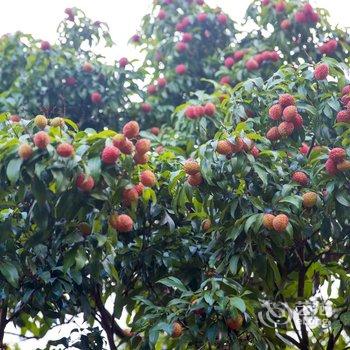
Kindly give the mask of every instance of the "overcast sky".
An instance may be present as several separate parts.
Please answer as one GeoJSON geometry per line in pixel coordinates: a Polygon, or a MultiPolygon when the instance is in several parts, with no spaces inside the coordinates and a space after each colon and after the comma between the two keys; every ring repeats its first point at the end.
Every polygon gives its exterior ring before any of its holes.
{"type": "MultiPolygon", "coordinates": [[[[118,46],[104,53],[111,58],[117,58],[125,56],[131,59],[136,56],[136,52],[131,48],[127,46],[128,39],[134,34],[138,27],[142,16],[148,12],[152,5],[152,0],[29,0],[9,0],[4,3],[2,7],[2,14],[0,24],[0,35],[18,30],[35,35],[35,37],[54,42],[56,38],[56,32],[57,26],[60,21],[65,15],[63,12],[65,8],[74,6],[82,9],[90,17],[95,20],[100,20],[109,23],[112,37],[118,46]]],[[[312,4],[327,8],[331,13],[333,23],[337,23],[344,26],[349,24],[348,16],[350,7],[350,0],[311,0],[312,4]]],[[[206,0],[207,3],[213,6],[219,6],[235,20],[240,21],[250,1],[251,0],[206,0]]]]}
{"type": "MultiPolygon", "coordinates": [[[[57,25],[65,15],[63,10],[68,7],[79,7],[90,17],[95,20],[100,20],[109,24],[112,37],[118,46],[105,53],[110,58],[118,58],[125,56],[131,59],[137,54],[133,49],[127,46],[127,41],[137,30],[141,19],[151,8],[152,0],[11,0],[3,1],[1,10],[2,14],[0,24],[0,35],[19,30],[33,35],[38,38],[55,42],[57,25]]],[[[326,8],[331,13],[331,23],[343,26],[350,26],[349,16],[350,0],[310,0],[313,5],[326,8]]],[[[219,6],[235,20],[241,20],[250,0],[206,0],[207,3],[213,6],[219,6]]],[[[56,339],[68,334],[73,327],[65,326],[62,330],[55,329],[44,339],[40,341],[32,340],[20,343],[21,349],[34,349],[45,344],[48,339],[56,339]]],[[[6,334],[5,341],[11,343],[17,342],[19,338],[6,334]]],[[[15,328],[6,330],[16,332],[15,328]]]]}

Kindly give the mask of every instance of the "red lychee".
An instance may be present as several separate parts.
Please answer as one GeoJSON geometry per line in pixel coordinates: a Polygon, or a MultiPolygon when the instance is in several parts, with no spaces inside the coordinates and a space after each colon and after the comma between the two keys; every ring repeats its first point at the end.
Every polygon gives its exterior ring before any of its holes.
{"type": "Polygon", "coordinates": [[[125,68],[128,63],[128,59],[126,57],[122,57],[121,59],[120,57],[118,64],[119,62],[119,67],[121,68],[125,68]]]}
{"type": "Polygon", "coordinates": [[[157,86],[160,88],[164,88],[166,86],[167,82],[167,80],[163,77],[161,77],[157,79],[157,86]]]}
{"type": "Polygon", "coordinates": [[[158,136],[160,132],[160,129],[157,127],[152,127],[150,130],[150,131],[153,135],[158,136]]]}
{"type": "Polygon", "coordinates": [[[273,220],[273,226],[274,230],[280,233],[284,231],[285,231],[286,227],[287,228],[289,221],[288,217],[284,214],[278,214],[273,220]]]}
{"type": "Polygon", "coordinates": [[[220,79],[220,84],[225,85],[225,84],[229,85],[231,81],[231,80],[230,76],[226,76],[228,75],[224,76],[220,79]]]}
{"type": "Polygon", "coordinates": [[[146,164],[148,162],[149,158],[148,154],[143,154],[135,153],[134,157],[133,158],[136,164],[146,164]]]}
{"type": "Polygon", "coordinates": [[[126,137],[130,139],[133,138],[137,137],[139,135],[140,127],[139,129],[139,124],[135,121],[131,121],[127,123],[126,123],[123,128],[123,133],[125,136],[126,137]]]}
{"type": "Polygon", "coordinates": [[[117,147],[113,146],[106,146],[103,150],[101,154],[101,159],[103,163],[108,164],[114,164],[118,159],[120,155],[120,151],[117,147]]]}
{"type": "Polygon", "coordinates": [[[160,20],[164,20],[166,17],[166,11],[162,9],[160,9],[157,15],[157,18],[160,20]]]}
{"type": "Polygon", "coordinates": [[[204,105],[204,109],[205,115],[210,116],[210,117],[214,115],[215,115],[216,111],[216,107],[213,103],[209,102],[204,105]]]}
{"type": "Polygon", "coordinates": [[[276,105],[271,106],[268,113],[270,118],[274,120],[279,120],[282,116],[282,109],[280,105],[278,104],[274,104],[276,105]]]}
{"type": "Polygon", "coordinates": [[[297,171],[292,174],[292,180],[298,183],[303,186],[306,186],[308,184],[309,180],[308,176],[303,172],[299,171],[297,171]]]}
{"type": "Polygon", "coordinates": [[[327,77],[329,73],[329,68],[327,64],[325,63],[321,63],[316,66],[314,72],[314,78],[317,80],[325,80],[327,77]]]}
{"type": "Polygon", "coordinates": [[[285,137],[289,136],[293,133],[294,129],[294,125],[293,123],[284,121],[280,125],[279,123],[278,130],[279,134],[283,137],[285,137]]]}
{"type": "Polygon", "coordinates": [[[178,75],[184,75],[186,73],[187,69],[186,65],[184,64],[180,64],[176,66],[175,71],[178,75]]]}
{"type": "Polygon", "coordinates": [[[140,197],[142,194],[144,189],[144,185],[140,182],[139,183],[134,186],[134,187],[140,197]]]}
{"type": "Polygon", "coordinates": [[[248,60],[247,61],[245,64],[246,69],[249,71],[251,71],[259,69],[259,63],[253,58],[252,58],[248,60]]]}
{"type": "Polygon", "coordinates": [[[348,110],[343,110],[339,112],[338,113],[336,118],[336,122],[339,123],[341,122],[346,123],[350,123],[350,111],[348,110]]]}
{"type": "Polygon", "coordinates": [[[283,94],[279,96],[279,103],[283,109],[291,105],[295,105],[295,100],[293,96],[289,94],[283,94]]]}
{"type": "Polygon", "coordinates": [[[95,184],[94,181],[94,179],[89,175],[81,173],[81,174],[78,175],[76,179],[76,184],[77,188],[84,192],[90,192],[93,188],[95,184]]]}
{"type": "Polygon", "coordinates": [[[188,46],[186,43],[182,42],[177,42],[175,46],[175,48],[177,52],[182,53],[186,51],[188,46]]]}
{"type": "Polygon", "coordinates": [[[306,143],[302,143],[302,146],[300,147],[299,148],[300,153],[304,155],[308,155],[307,154],[309,151],[309,147],[306,143]]]}
{"type": "Polygon", "coordinates": [[[146,139],[140,139],[136,142],[135,146],[136,152],[141,155],[146,153],[150,151],[151,145],[151,144],[150,140],[146,139]]]}
{"type": "Polygon", "coordinates": [[[98,104],[102,101],[102,97],[100,93],[98,92],[93,92],[92,94],[91,92],[90,98],[92,103],[94,104],[98,104]]]}
{"type": "Polygon", "coordinates": [[[231,142],[227,140],[219,140],[217,144],[216,150],[219,154],[224,155],[231,155],[233,152],[233,146],[231,142]]]}
{"type": "Polygon", "coordinates": [[[126,233],[132,231],[133,227],[133,221],[131,217],[125,214],[118,215],[117,213],[114,213],[110,216],[109,221],[110,225],[116,230],[121,233],[126,233]]]}
{"type": "Polygon", "coordinates": [[[343,87],[342,90],[342,95],[346,95],[350,94],[350,85],[347,85],[343,87]]]}
{"type": "Polygon", "coordinates": [[[178,322],[174,322],[172,326],[172,336],[173,338],[177,338],[181,336],[183,332],[183,328],[181,324],[178,322]]]}
{"type": "Polygon", "coordinates": [[[199,172],[200,172],[200,168],[199,163],[192,159],[187,159],[183,166],[183,170],[184,170],[186,174],[191,175],[193,175],[199,172]]]}
{"type": "Polygon", "coordinates": [[[71,144],[67,143],[62,143],[57,146],[56,150],[59,156],[66,158],[71,157],[74,153],[74,148],[71,144]]]}
{"type": "Polygon", "coordinates": [[[151,95],[155,94],[157,92],[157,88],[154,84],[150,84],[147,88],[147,93],[151,95]]]}
{"type": "Polygon", "coordinates": [[[227,57],[224,62],[225,67],[230,68],[235,64],[233,63],[235,63],[233,58],[231,57],[227,57]]]}
{"type": "Polygon", "coordinates": [[[255,158],[259,157],[260,154],[260,150],[255,146],[253,146],[251,150],[251,153],[254,157],[255,158]]]}
{"type": "Polygon", "coordinates": [[[291,23],[288,19],[284,19],[280,24],[280,28],[283,30],[287,30],[291,27],[291,23]]]}
{"type": "Polygon", "coordinates": [[[297,114],[297,110],[296,106],[291,105],[291,106],[286,107],[283,111],[283,118],[285,121],[290,122],[294,121],[295,118],[297,114]]]}
{"type": "Polygon", "coordinates": [[[139,195],[137,190],[135,187],[131,187],[133,188],[124,189],[122,195],[124,204],[128,206],[129,206],[132,204],[137,202],[139,197],[139,195]]]}
{"type": "Polygon", "coordinates": [[[282,0],[278,2],[275,5],[275,9],[277,13],[281,13],[285,11],[286,5],[284,1],[282,0]]]}
{"type": "Polygon", "coordinates": [[[182,36],[181,40],[183,43],[187,43],[191,41],[192,41],[193,37],[194,36],[190,33],[186,32],[182,34],[182,36]]]}
{"type": "Polygon", "coordinates": [[[156,183],[157,180],[155,174],[150,170],[146,170],[142,172],[140,176],[140,180],[143,185],[147,187],[153,187],[156,183]]]}
{"type": "Polygon", "coordinates": [[[224,25],[228,24],[227,23],[227,16],[225,14],[221,13],[217,15],[217,19],[219,23],[219,24],[224,25]]]}
{"type": "Polygon", "coordinates": [[[331,159],[329,157],[325,163],[325,169],[328,174],[332,176],[336,175],[338,173],[337,164],[331,159]]]}
{"type": "Polygon", "coordinates": [[[238,314],[238,316],[234,318],[228,318],[226,321],[226,323],[229,329],[233,331],[240,329],[242,327],[244,320],[242,315],[238,314]]]}
{"type": "Polygon", "coordinates": [[[302,128],[303,124],[303,119],[301,115],[300,114],[296,114],[296,115],[293,121],[292,121],[295,128],[295,129],[299,129],[302,128]]]}
{"type": "Polygon", "coordinates": [[[294,14],[294,18],[297,23],[303,24],[307,22],[307,18],[304,12],[300,11],[298,11],[294,14]]]}
{"type": "Polygon", "coordinates": [[[150,113],[152,110],[152,106],[148,103],[142,103],[141,106],[141,110],[145,113],[150,113]]]}
{"type": "Polygon", "coordinates": [[[202,23],[206,21],[207,19],[207,14],[205,13],[199,13],[197,16],[197,20],[202,23]]]}
{"type": "Polygon", "coordinates": [[[203,181],[202,175],[199,173],[197,173],[193,175],[189,175],[187,179],[187,181],[190,185],[194,187],[195,186],[199,186],[203,181]]]}
{"type": "Polygon", "coordinates": [[[235,52],[234,55],[234,59],[236,62],[240,60],[244,57],[245,53],[245,51],[243,50],[239,50],[235,52]]]}
{"type": "Polygon", "coordinates": [[[341,162],[345,159],[346,155],[346,153],[345,149],[337,147],[332,149],[329,152],[329,158],[336,163],[336,164],[341,162]]]}
{"type": "Polygon", "coordinates": [[[87,73],[91,73],[94,69],[93,65],[89,62],[85,62],[82,67],[83,71],[87,73]]]}
{"type": "Polygon", "coordinates": [[[40,131],[34,135],[33,139],[35,146],[36,146],[40,149],[45,149],[50,143],[50,139],[49,135],[45,132],[44,131],[40,131]]]}
{"type": "Polygon", "coordinates": [[[47,41],[41,41],[40,46],[41,50],[46,51],[50,50],[51,48],[51,44],[47,41]]]}
{"type": "Polygon", "coordinates": [[[271,141],[275,141],[281,138],[281,136],[279,132],[278,127],[275,126],[275,127],[270,128],[267,132],[266,137],[271,141]]]}

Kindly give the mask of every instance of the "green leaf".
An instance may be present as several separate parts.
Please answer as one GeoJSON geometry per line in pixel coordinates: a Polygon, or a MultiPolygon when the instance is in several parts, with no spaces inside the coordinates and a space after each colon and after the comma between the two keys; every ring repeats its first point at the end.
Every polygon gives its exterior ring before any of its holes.
{"type": "Polygon", "coordinates": [[[166,286],[178,289],[184,292],[186,292],[188,291],[184,284],[177,278],[175,277],[167,277],[169,278],[164,278],[158,281],[157,283],[160,283],[166,285],[166,286]]]}
{"type": "Polygon", "coordinates": [[[299,196],[288,196],[278,201],[281,203],[287,203],[291,204],[297,208],[298,209],[300,209],[302,204],[302,198],[299,196]]]}
{"type": "Polygon", "coordinates": [[[20,174],[20,170],[22,163],[23,162],[21,158],[16,158],[18,159],[13,159],[9,162],[6,170],[6,174],[11,183],[15,183],[19,178],[20,174]]]}
{"type": "Polygon", "coordinates": [[[10,284],[15,288],[19,287],[18,286],[19,275],[16,267],[12,263],[5,261],[4,262],[0,262],[0,272],[8,282],[10,284]]]}
{"type": "Polygon", "coordinates": [[[230,299],[230,305],[236,308],[242,312],[245,312],[246,308],[245,304],[243,300],[244,299],[242,299],[238,297],[232,297],[234,298],[230,299]]]}
{"type": "Polygon", "coordinates": [[[346,207],[350,207],[350,199],[345,190],[341,192],[337,192],[335,198],[336,196],[337,201],[342,205],[346,207]]]}

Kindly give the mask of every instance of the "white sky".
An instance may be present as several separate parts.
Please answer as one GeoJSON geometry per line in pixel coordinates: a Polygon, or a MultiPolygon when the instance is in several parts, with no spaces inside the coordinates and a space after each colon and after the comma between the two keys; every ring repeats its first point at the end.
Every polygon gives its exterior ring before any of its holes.
{"type": "MultiPolygon", "coordinates": [[[[56,32],[57,26],[60,21],[65,15],[63,11],[68,7],[78,7],[85,11],[88,16],[95,20],[100,20],[109,24],[113,40],[117,43],[117,47],[103,53],[110,58],[119,58],[124,55],[130,59],[138,56],[136,51],[132,48],[127,46],[128,39],[135,33],[144,14],[148,12],[152,5],[152,0],[29,0],[11,0],[4,2],[2,9],[2,14],[0,24],[0,35],[18,30],[35,35],[35,37],[54,42],[56,38],[56,32]]],[[[329,0],[311,0],[312,4],[326,8],[330,11],[333,23],[337,23],[344,26],[349,24],[348,15],[350,7],[350,2],[347,0],[335,0],[331,1],[331,7],[329,0]]],[[[206,0],[207,3],[213,6],[219,6],[234,19],[238,21],[241,19],[250,1],[251,0],[206,0]]]]}
{"type": "MultiPolygon", "coordinates": [[[[100,20],[109,24],[112,37],[118,46],[104,53],[111,59],[125,56],[131,59],[138,55],[135,50],[127,46],[127,41],[137,30],[141,19],[149,10],[152,5],[152,0],[29,0],[13,0],[7,1],[3,0],[0,27],[0,36],[4,34],[19,30],[33,35],[38,38],[54,42],[56,38],[56,31],[58,24],[65,15],[63,10],[68,7],[79,7],[90,17],[95,20],[100,20]]],[[[330,12],[332,23],[342,26],[350,26],[348,16],[350,8],[350,0],[310,0],[313,5],[326,8],[330,12]]],[[[219,6],[236,21],[241,20],[250,0],[206,0],[207,3],[213,6],[219,6]]],[[[73,327],[65,326],[60,330],[56,329],[52,331],[42,341],[31,340],[20,343],[22,349],[32,349],[43,346],[48,339],[56,339],[68,334],[73,327]]],[[[6,342],[13,343],[18,342],[18,338],[8,334],[4,337],[6,342]]],[[[8,331],[17,332],[12,327],[8,331]]]]}

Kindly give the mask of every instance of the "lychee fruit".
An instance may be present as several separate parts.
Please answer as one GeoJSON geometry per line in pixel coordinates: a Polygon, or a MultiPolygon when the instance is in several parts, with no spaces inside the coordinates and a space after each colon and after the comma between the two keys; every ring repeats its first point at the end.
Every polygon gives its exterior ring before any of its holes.
{"type": "Polygon", "coordinates": [[[241,137],[236,137],[235,142],[236,143],[232,144],[232,149],[233,153],[238,153],[242,151],[244,146],[244,142],[241,137]]]}
{"type": "Polygon", "coordinates": [[[29,159],[33,155],[33,151],[32,147],[28,144],[26,143],[24,143],[20,145],[18,149],[18,154],[21,159],[25,160],[29,159]]]}
{"type": "Polygon", "coordinates": [[[131,121],[127,123],[126,123],[123,128],[123,133],[125,136],[126,137],[130,139],[132,138],[136,138],[139,134],[140,128],[139,129],[139,124],[135,121],[131,121]]]}
{"type": "Polygon", "coordinates": [[[330,158],[329,157],[325,163],[325,169],[328,174],[332,176],[336,175],[338,173],[337,164],[330,158]]]}
{"type": "Polygon", "coordinates": [[[286,227],[287,228],[289,221],[288,217],[284,214],[278,214],[273,220],[273,226],[274,230],[280,233],[284,231],[285,231],[286,227]]]}
{"type": "Polygon", "coordinates": [[[199,163],[192,159],[187,159],[189,160],[186,160],[183,166],[183,170],[184,170],[186,174],[191,175],[193,175],[199,172],[200,172],[200,168],[199,163]]]}
{"type": "Polygon", "coordinates": [[[350,94],[350,85],[347,85],[343,87],[342,90],[342,95],[346,95],[350,94]]]}
{"type": "Polygon", "coordinates": [[[184,75],[186,73],[187,69],[186,65],[184,64],[180,64],[176,66],[175,71],[178,75],[184,75]]]}
{"type": "Polygon", "coordinates": [[[82,67],[82,70],[87,73],[91,73],[94,69],[93,65],[89,62],[85,62],[82,67]]]}
{"type": "Polygon", "coordinates": [[[294,18],[296,22],[302,24],[307,22],[307,18],[304,12],[300,11],[298,11],[294,14],[294,18]]]}
{"type": "Polygon", "coordinates": [[[309,147],[306,143],[302,143],[302,146],[300,147],[299,148],[300,153],[304,155],[308,155],[307,154],[309,151],[309,147]]]}
{"type": "Polygon", "coordinates": [[[337,164],[341,162],[345,159],[346,155],[346,153],[345,149],[337,147],[332,149],[329,152],[329,158],[337,164]]]}
{"type": "Polygon", "coordinates": [[[144,170],[141,174],[140,176],[140,180],[143,185],[147,187],[153,187],[156,183],[157,180],[155,174],[150,170],[144,170]]]}
{"type": "Polygon", "coordinates": [[[280,105],[278,104],[274,104],[276,105],[271,106],[268,113],[270,118],[274,120],[279,120],[282,116],[282,109],[280,105]]]}
{"type": "Polygon", "coordinates": [[[299,171],[297,171],[292,174],[292,180],[298,183],[303,186],[306,186],[308,184],[309,180],[308,176],[303,172],[299,171]]]}
{"type": "Polygon", "coordinates": [[[125,68],[128,63],[128,59],[126,57],[122,57],[120,58],[118,64],[119,62],[119,67],[121,68],[125,68]]]}
{"type": "Polygon", "coordinates": [[[109,221],[110,225],[117,231],[121,233],[126,233],[132,231],[133,227],[133,221],[131,217],[125,214],[120,214],[119,216],[116,212],[110,215],[109,221]]]}
{"type": "Polygon", "coordinates": [[[173,338],[177,338],[181,336],[183,332],[183,328],[181,324],[177,321],[173,323],[172,328],[172,336],[173,338]]]}
{"type": "Polygon", "coordinates": [[[197,16],[197,18],[198,22],[202,23],[206,21],[207,19],[207,14],[205,13],[199,13],[197,16]]]}
{"type": "Polygon", "coordinates": [[[302,198],[303,202],[303,206],[306,208],[310,208],[314,207],[317,202],[318,197],[316,193],[314,192],[308,192],[304,194],[303,194],[302,198]]]}
{"type": "Polygon", "coordinates": [[[46,51],[50,50],[51,48],[51,44],[47,41],[41,41],[40,46],[41,50],[46,51]]]}
{"type": "Polygon", "coordinates": [[[54,127],[62,127],[66,124],[65,123],[64,119],[59,117],[56,117],[54,118],[50,121],[50,125],[54,127]]]}
{"type": "Polygon", "coordinates": [[[157,79],[157,86],[160,88],[164,88],[166,86],[167,82],[167,80],[163,77],[161,77],[157,79]]]}
{"type": "Polygon", "coordinates": [[[148,154],[147,153],[143,154],[135,153],[133,158],[135,163],[138,164],[146,164],[148,162],[149,158],[148,154]]]}
{"type": "Polygon", "coordinates": [[[223,25],[227,24],[227,20],[228,20],[226,15],[222,13],[221,13],[217,15],[217,19],[219,23],[219,24],[223,25]]]}
{"type": "Polygon", "coordinates": [[[47,118],[43,115],[38,115],[34,118],[34,122],[37,127],[41,129],[43,129],[47,126],[48,122],[47,118]]]}
{"type": "Polygon", "coordinates": [[[135,187],[131,187],[133,188],[124,189],[122,193],[122,195],[123,201],[125,205],[129,206],[133,203],[135,203],[138,201],[139,195],[137,190],[135,187]]]}
{"type": "Polygon", "coordinates": [[[287,30],[291,27],[291,23],[288,19],[284,19],[280,24],[280,28],[283,30],[287,30]]]}
{"type": "Polygon", "coordinates": [[[293,121],[292,122],[296,130],[297,129],[298,129],[302,128],[303,124],[303,119],[301,115],[297,113],[293,121]]]}
{"type": "Polygon", "coordinates": [[[233,63],[235,63],[233,58],[231,57],[227,57],[224,62],[225,67],[230,68],[235,64],[233,63]]]}
{"type": "Polygon", "coordinates": [[[255,146],[253,146],[250,152],[251,152],[251,153],[254,157],[255,158],[259,157],[260,153],[260,150],[255,146]]]}
{"type": "Polygon", "coordinates": [[[192,186],[199,186],[203,181],[203,179],[200,173],[197,173],[193,175],[189,175],[187,179],[187,182],[192,186]]]}
{"type": "Polygon", "coordinates": [[[281,135],[280,135],[278,127],[275,126],[275,127],[270,128],[267,132],[266,137],[271,141],[275,141],[281,138],[281,135]]]}
{"type": "Polygon", "coordinates": [[[281,137],[285,137],[289,136],[293,133],[294,129],[294,125],[293,123],[284,121],[278,126],[278,131],[281,136],[281,137]]]}
{"type": "Polygon", "coordinates": [[[150,130],[150,131],[153,135],[158,136],[160,132],[160,129],[157,127],[152,127],[150,130]]]}
{"type": "Polygon", "coordinates": [[[282,0],[278,2],[275,5],[275,9],[277,13],[281,13],[285,11],[286,5],[284,1],[282,0]]]}
{"type": "Polygon", "coordinates": [[[137,192],[139,196],[141,196],[143,192],[144,189],[144,185],[140,182],[134,186],[134,188],[137,192]]]}
{"type": "Polygon", "coordinates": [[[151,95],[155,94],[157,92],[157,88],[154,84],[150,84],[147,88],[147,93],[151,95]]]}
{"type": "Polygon", "coordinates": [[[231,142],[227,140],[219,140],[217,144],[216,150],[219,154],[224,155],[231,155],[233,152],[233,146],[231,142]]]}
{"type": "Polygon", "coordinates": [[[319,81],[321,80],[325,80],[327,77],[329,73],[329,66],[325,63],[321,63],[316,66],[314,72],[314,78],[319,81]]]}
{"type": "Polygon", "coordinates": [[[177,42],[175,46],[175,48],[177,52],[182,53],[186,51],[188,46],[185,42],[177,42]]]}
{"type": "Polygon", "coordinates": [[[72,76],[70,76],[65,79],[66,85],[70,86],[74,86],[77,82],[76,78],[72,76]]]}
{"type": "Polygon", "coordinates": [[[212,223],[210,219],[208,218],[204,220],[203,220],[201,225],[204,232],[208,232],[211,228],[212,227],[212,223]]]}
{"type": "Polygon", "coordinates": [[[94,104],[98,104],[102,101],[102,97],[100,93],[98,92],[93,92],[92,94],[91,92],[90,98],[92,103],[94,104]]]}
{"type": "Polygon", "coordinates": [[[67,143],[62,143],[57,146],[56,150],[59,156],[66,158],[71,157],[74,153],[74,148],[71,144],[67,143]]]}
{"type": "Polygon", "coordinates": [[[220,79],[220,84],[223,85],[227,84],[228,86],[231,82],[231,80],[230,76],[226,76],[228,75],[224,76],[220,79]]]}
{"type": "Polygon", "coordinates": [[[103,163],[108,164],[114,164],[118,159],[120,155],[120,151],[117,147],[113,146],[106,146],[103,150],[101,154],[101,159],[103,163]]]}
{"type": "Polygon", "coordinates": [[[210,116],[210,117],[214,115],[215,115],[216,111],[216,107],[213,103],[209,102],[204,105],[204,109],[205,115],[210,116]]]}
{"type": "Polygon", "coordinates": [[[262,223],[265,228],[269,230],[273,230],[273,221],[275,217],[273,214],[271,214],[267,213],[263,215],[263,219],[262,223]]]}
{"type": "Polygon", "coordinates": [[[93,188],[95,184],[93,179],[92,176],[85,174],[82,173],[78,175],[76,179],[76,184],[77,188],[84,192],[90,192],[93,188]]]}
{"type": "Polygon", "coordinates": [[[343,111],[339,111],[336,118],[336,122],[338,123],[342,122],[343,123],[350,123],[350,111],[348,110],[341,110],[343,111]]]}
{"type": "Polygon", "coordinates": [[[338,170],[343,172],[346,171],[350,170],[350,161],[346,160],[343,160],[343,161],[337,164],[337,168],[338,170]]]}
{"type": "Polygon", "coordinates": [[[295,100],[293,96],[289,94],[283,94],[279,96],[279,103],[283,109],[291,105],[295,105],[295,100]]]}
{"type": "Polygon", "coordinates": [[[243,50],[239,50],[235,52],[234,55],[234,59],[236,62],[240,60],[244,57],[245,53],[245,51],[243,50]]]}
{"type": "Polygon", "coordinates": [[[204,116],[205,114],[205,110],[203,106],[197,105],[199,106],[194,106],[193,109],[194,107],[193,111],[196,118],[200,118],[204,116]]]}
{"type": "Polygon", "coordinates": [[[185,111],[185,116],[189,119],[196,119],[197,117],[196,113],[195,106],[188,106],[185,111]]]}
{"type": "Polygon", "coordinates": [[[50,139],[49,135],[45,132],[44,131],[40,131],[34,135],[33,139],[35,146],[36,146],[40,149],[45,149],[50,143],[50,139]]]}
{"type": "Polygon", "coordinates": [[[85,222],[80,222],[82,223],[79,223],[77,227],[78,227],[78,230],[85,236],[87,236],[92,233],[90,232],[92,231],[90,226],[89,224],[85,222]]]}
{"type": "Polygon", "coordinates": [[[160,20],[164,20],[166,17],[166,11],[162,9],[160,9],[157,15],[157,18],[160,20]]]}
{"type": "Polygon", "coordinates": [[[143,112],[147,114],[151,112],[152,110],[152,106],[148,103],[142,103],[141,106],[142,113],[143,112]]]}
{"type": "Polygon", "coordinates": [[[296,106],[292,105],[291,106],[287,106],[283,111],[283,119],[288,122],[292,122],[295,118],[297,114],[297,110],[296,106]]]}
{"type": "Polygon", "coordinates": [[[139,154],[144,154],[150,151],[151,145],[151,144],[150,140],[146,139],[140,139],[136,142],[135,146],[136,152],[139,154]]]}
{"type": "Polygon", "coordinates": [[[126,138],[124,134],[117,134],[113,137],[112,141],[114,146],[118,148],[123,154],[130,154],[133,152],[134,148],[134,146],[132,142],[127,138],[126,138]]]}
{"type": "Polygon", "coordinates": [[[165,149],[163,145],[158,145],[156,148],[156,153],[160,154],[164,153],[165,149]]]}
{"type": "Polygon", "coordinates": [[[228,328],[233,331],[240,329],[242,327],[244,320],[242,315],[240,314],[238,314],[238,316],[234,318],[228,318],[226,321],[228,328]]]}
{"type": "Polygon", "coordinates": [[[259,69],[259,63],[253,58],[252,58],[248,60],[247,61],[245,64],[246,69],[249,71],[251,71],[259,69]]]}
{"type": "Polygon", "coordinates": [[[11,115],[9,119],[11,122],[16,123],[20,122],[21,119],[19,115],[11,115]]]}

